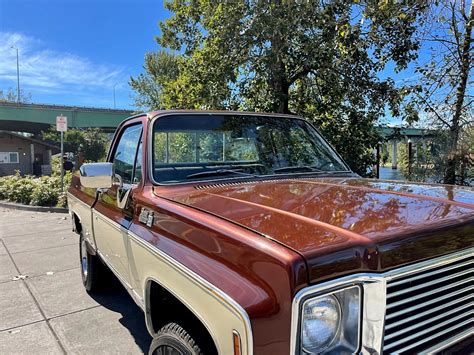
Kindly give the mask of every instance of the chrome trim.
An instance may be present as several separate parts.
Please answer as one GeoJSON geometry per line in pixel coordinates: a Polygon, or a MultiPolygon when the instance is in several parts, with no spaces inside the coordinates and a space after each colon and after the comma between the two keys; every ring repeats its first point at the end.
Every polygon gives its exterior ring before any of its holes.
{"type": "MultiPolygon", "coordinates": [[[[396,322],[392,323],[385,327],[386,330],[391,329],[395,327],[405,323],[410,322],[416,319],[438,311],[443,309],[457,304],[472,298],[473,296],[469,295],[463,297],[441,305],[434,308],[431,308],[423,312],[419,313],[407,318],[405,318],[396,322]]],[[[386,317],[386,320],[392,318],[419,308],[422,308],[418,305],[417,305],[389,315],[392,317],[386,317]]],[[[466,288],[454,293],[449,294],[449,297],[453,296],[456,293],[461,293],[468,290],[470,288],[466,288]]],[[[422,307],[430,304],[435,302],[429,301],[421,304],[422,307]]],[[[435,299],[440,300],[446,297],[435,299]]]]}
{"type": "Polygon", "coordinates": [[[84,238],[81,238],[80,252],[81,260],[80,259],[81,265],[81,270],[83,278],[83,280],[87,280],[88,270],[88,255],[86,241],[84,238]]]}
{"type": "MultiPolygon", "coordinates": [[[[458,323],[446,329],[446,328],[436,333],[414,343],[410,343],[410,344],[401,349],[397,350],[397,353],[403,352],[407,350],[411,349],[439,336],[445,334],[471,323],[471,320],[467,320],[460,323],[458,323]]],[[[445,321],[435,326],[428,328],[421,332],[419,332],[410,337],[402,339],[404,340],[407,339],[411,340],[411,339],[415,338],[421,334],[422,335],[445,325],[450,321],[445,321]]],[[[393,347],[400,344],[402,342],[393,342],[387,349],[387,350],[393,347]]],[[[456,320],[459,318],[454,318],[451,320],[456,320]]]]}
{"type": "MultiPolygon", "coordinates": [[[[384,340],[391,339],[397,336],[405,333],[417,328],[431,323],[432,322],[445,317],[449,315],[454,314],[459,311],[465,309],[465,305],[452,309],[447,312],[436,315],[438,316],[433,317],[421,322],[412,325],[401,329],[398,331],[390,334],[384,337],[384,340]]],[[[467,315],[464,313],[459,316],[449,319],[448,323],[458,318],[462,318],[467,315]]],[[[422,334],[428,329],[424,329],[424,330],[417,332],[415,336],[422,334]]],[[[406,337],[402,340],[411,339],[408,337],[406,337]]],[[[472,311],[469,313],[474,314],[472,311]]],[[[394,346],[391,343],[390,346],[394,346]]],[[[444,323],[438,324],[440,325],[444,323]]]]}
{"type": "Polygon", "coordinates": [[[456,336],[446,340],[441,343],[434,346],[423,351],[423,354],[430,354],[434,352],[438,352],[450,347],[463,340],[473,335],[473,331],[470,329],[467,330],[461,333],[456,336]]]}
{"type": "MultiPolygon", "coordinates": [[[[463,266],[467,266],[471,264],[474,264],[474,261],[468,261],[463,263],[452,265],[452,266],[437,270],[435,270],[429,273],[425,273],[422,275],[416,276],[409,279],[410,282],[416,280],[424,278],[428,276],[432,276],[436,274],[463,267],[463,266]]],[[[407,282],[407,280],[402,280],[393,282],[386,286],[391,287],[401,285],[407,282]]]]}
{"type": "MultiPolygon", "coordinates": [[[[253,355],[253,339],[250,319],[247,313],[234,299],[190,269],[159,249],[147,242],[131,231],[128,231],[128,235],[134,239],[138,243],[146,248],[153,253],[157,254],[167,262],[173,266],[181,273],[203,287],[208,290],[220,300],[220,302],[226,304],[240,316],[246,330],[247,352],[249,355],[253,355]]],[[[150,313],[149,307],[147,302],[149,295],[149,289],[148,285],[150,280],[157,282],[189,307],[189,305],[185,303],[179,295],[177,295],[171,290],[154,278],[147,278],[144,297],[146,309],[147,325],[148,331],[153,330],[151,326],[150,313]]],[[[196,311],[190,308],[197,317],[202,320],[196,311]]],[[[213,336],[213,338],[217,347],[218,343],[213,336]]],[[[212,330],[208,329],[211,335],[213,334],[212,330]]],[[[203,321],[202,323],[207,327],[206,323],[203,321]]]]}
{"type": "MultiPolygon", "coordinates": [[[[300,307],[302,299],[332,292],[351,285],[360,285],[363,290],[363,311],[361,331],[362,335],[360,353],[382,353],[387,294],[387,282],[399,278],[448,264],[474,255],[474,246],[467,249],[409,265],[383,273],[367,273],[355,274],[308,287],[297,293],[293,301],[292,308],[290,348],[291,354],[297,354],[299,338],[300,307]]],[[[442,350],[448,347],[472,334],[471,328],[467,335],[463,332],[424,351],[430,353],[442,350]]],[[[447,297],[443,295],[433,301],[437,301],[447,297]]],[[[406,310],[400,310],[396,315],[403,314],[406,310]]],[[[457,290],[446,296],[461,292],[457,290]]],[[[469,287],[460,291],[471,289],[469,287]]]]}
{"type": "MultiPolygon", "coordinates": [[[[146,150],[148,155],[146,160],[148,169],[148,176],[150,180],[154,185],[163,186],[176,186],[180,185],[219,182],[217,181],[239,180],[246,181],[241,177],[229,177],[218,179],[209,179],[180,182],[164,184],[155,181],[153,171],[153,153],[152,149],[153,145],[153,127],[156,120],[167,116],[184,115],[200,115],[217,116],[221,115],[248,116],[262,116],[287,119],[295,119],[303,121],[311,126],[316,132],[324,144],[326,144],[330,151],[334,153],[341,162],[346,168],[348,174],[354,174],[354,173],[346,162],[315,126],[310,122],[304,118],[297,116],[281,114],[273,114],[254,112],[239,112],[231,111],[213,112],[199,111],[195,112],[191,111],[188,112],[184,111],[182,112],[173,112],[159,113],[152,117],[148,122],[147,145],[146,150]]],[[[278,176],[289,176],[284,174],[275,175],[275,174],[257,176],[257,178],[268,178],[278,176]]]]}
{"type": "Polygon", "coordinates": [[[437,267],[463,259],[474,255],[474,247],[460,251],[448,254],[440,257],[436,257],[428,260],[416,263],[389,271],[382,275],[389,281],[393,279],[424,271],[432,268],[437,267]]]}
{"type": "Polygon", "coordinates": [[[239,342],[239,353],[237,354],[235,352],[235,346],[234,349],[234,355],[238,355],[242,355],[242,343],[241,338],[239,332],[234,329],[233,331],[233,335],[237,337],[239,342]]]}
{"type": "Polygon", "coordinates": [[[107,162],[103,163],[87,163],[82,165],[79,170],[80,172],[80,181],[81,185],[87,188],[110,188],[113,183],[112,179],[113,175],[113,167],[112,163],[107,162]]]}
{"type": "Polygon", "coordinates": [[[415,306],[410,307],[388,315],[385,319],[390,319],[394,317],[398,316],[407,312],[410,312],[419,308],[421,308],[430,304],[447,299],[457,294],[462,293],[471,289],[471,287],[469,286],[458,290],[457,290],[448,294],[443,295],[425,302],[418,304],[415,306]]]}
{"type": "Polygon", "coordinates": [[[395,302],[389,304],[388,309],[399,306],[430,295],[433,294],[437,293],[441,291],[445,291],[465,284],[474,281],[474,277],[470,277],[470,278],[447,285],[442,287],[436,288],[433,289],[416,295],[408,298],[405,298],[399,301],[395,302]]]}
{"type": "Polygon", "coordinates": [[[362,353],[380,353],[383,339],[383,331],[385,311],[385,292],[386,288],[385,279],[378,274],[365,273],[348,276],[308,287],[298,292],[293,300],[292,307],[290,350],[291,354],[296,354],[298,350],[301,307],[304,301],[309,298],[334,292],[352,286],[358,286],[362,289],[361,296],[362,301],[361,308],[362,323],[360,328],[361,334],[359,348],[362,353]]]}
{"type": "MultiPolygon", "coordinates": [[[[386,330],[401,326],[404,328],[383,338],[387,343],[384,348],[385,352],[395,351],[395,347],[399,346],[403,348],[397,348],[396,352],[408,351],[419,346],[429,346],[430,348],[422,350],[422,353],[431,353],[440,351],[454,344],[469,335],[474,335],[474,329],[472,325],[466,330],[460,328],[471,324],[474,311],[468,309],[473,303],[458,305],[471,299],[471,294],[466,296],[454,299],[447,303],[443,303],[435,307],[429,308],[394,323],[388,323],[386,330]],[[459,329],[459,333],[432,346],[428,342],[451,331],[457,331],[459,329]],[[443,322],[435,322],[448,316],[457,314],[455,312],[463,312],[456,316],[452,317],[443,322]],[[429,319],[416,323],[416,319],[429,315],[429,319]],[[396,336],[403,336],[397,341],[391,342],[396,336]],[[419,341],[411,342],[418,336],[423,336],[419,341]],[[414,329],[418,329],[414,334],[409,332],[414,329]],[[469,316],[472,317],[464,321],[461,320],[469,316]]],[[[390,282],[386,287],[398,286],[406,284],[406,288],[400,291],[390,293],[394,296],[402,295],[411,290],[419,290],[422,286],[410,286],[409,282],[448,271],[455,271],[452,275],[423,283],[423,287],[428,286],[436,286],[439,282],[448,281],[455,276],[462,277],[469,276],[472,271],[473,260],[468,260],[474,256],[474,249],[473,247],[464,250],[428,260],[390,271],[384,274],[390,282]],[[456,271],[462,267],[468,267],[468,271],[456,271]]],[[[460,281],[432,289],[428,292],[418,293],[409,298],[404,298],[396,302],[390,303],[387,309],[427,296],[432,296],[428,300],[386,315],[386,321],[431,305],[472,290],[472,286],[465,285],[473,281],[474,277],[469,277],[460,281]],[[438,294],[439,291],[446,291],[449,293],[438,294]]]]}
{"type": "MultiPolygon", "coordinates": [[[[421,289],[428,286],[432,286],[445,281],[467,274],[470,271],[463,271],[461,272],[455,273],[441,278],[437,278],[429,282],[426,282],[419,285],[405,288],[399,291],[390,293],[391,294],[387,297],[390,298],[398,296],[414,291],[421,289]]],[[[424,274],[422,275],[426,277],[430,275],[431,274],[424,274]]],[[[443,287],[439,288],[435,288],[434,290],[443,289],[443,287]]],[[[449,269],[447,270],[441,269],[437,271],[439,271],[443,270],[444,271],[449,271],[449,269]]],[[[470,281],[474,278],[470,278],[468,280],[470,281]]],[[[413,278],[408,280],[413,281],[413,278]]],[[[456,284],[451,284],[454,285],[458,285],[456,284]]]]}

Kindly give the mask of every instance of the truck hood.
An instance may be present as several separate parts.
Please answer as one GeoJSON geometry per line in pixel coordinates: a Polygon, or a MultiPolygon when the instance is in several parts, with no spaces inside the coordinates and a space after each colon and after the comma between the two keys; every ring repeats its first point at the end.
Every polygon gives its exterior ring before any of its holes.
{"type": "Polygon", "coordinates": [[[192,192],[167,197],[177,202],[208,212],[252,230],[292,249],[306,259],[312,280],[322,279],[329,274],[333,276],[350,271],[375,270],[379,271],[415,261],[474,246],[474,190],[469,188],[354,178],[299,178],[289,179],[195,186],[192,192]]]}

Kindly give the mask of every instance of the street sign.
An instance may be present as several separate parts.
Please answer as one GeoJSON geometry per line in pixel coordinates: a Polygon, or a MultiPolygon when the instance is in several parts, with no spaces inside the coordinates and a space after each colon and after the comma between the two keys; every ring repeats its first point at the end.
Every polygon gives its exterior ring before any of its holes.
{"type": "Polygon", "coordinates": [[[61,132],[61,160],[60,164],[61,172],[61,191],[64,191],[64,164],[62,160],[62,159],[64,155],[64,143],[63,145],[64,138],[64,134],[67,130],[67,117],[62,115],[56,117],[56,130],[60,132],[61,132]]]}
{"type": "Polygon", "coordinates": [[[60,132],[63,132],[67,131],[67,117],[62,115],[56,117],[56,130],[60,132]]]}

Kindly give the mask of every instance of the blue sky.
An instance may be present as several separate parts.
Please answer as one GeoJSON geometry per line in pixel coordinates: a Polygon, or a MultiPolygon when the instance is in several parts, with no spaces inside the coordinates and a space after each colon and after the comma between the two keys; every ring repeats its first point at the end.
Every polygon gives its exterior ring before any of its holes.
{"type": "MultiPolygon", "coordinates": [[[[115,87],[117,108],[133,109],[133,92],[128,85],[129,77],[141,74],[145,52],[158,50],[158,46],[154,38],[160,33],[158,23],[171,15],[164,7],[163,0],[0,0],[0,89],[6,90],[11,89],[16,90],[16,51],[10,47],[19,47],[20,59],[20,83],[23,91],[32,95],[32,102],[71,105],[113,108],[115,87]]],[[[389,65],[379,76],[383,77],[391,76],[395,81],[413,78],[414,62],[408,70],[395,74],[389,65]]],[[[426,59],[426,48],[420,52],[420,60],[426,59]]]]}
{"type": "Polygon", "coordinates": [[[16,89],[16,52],[11,46],[19,47],[20,57],[20,85],[27,93],[31,93],[33,102],[113,108],[113,89],[116,84],[116,108],[133,108],[133,93],[128,84],[129,76],[135,76],[141,72],[145,52],[157,50],[158,46],[153,38],[159,34],[158,22],[169,16],[161,0],[0,0],[0,89],[6,90],[10,88],[16,89]]]}

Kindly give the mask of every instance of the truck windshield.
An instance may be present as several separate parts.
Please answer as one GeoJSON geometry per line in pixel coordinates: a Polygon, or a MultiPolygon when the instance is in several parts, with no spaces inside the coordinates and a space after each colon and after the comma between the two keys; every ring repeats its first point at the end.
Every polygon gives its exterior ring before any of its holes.
{"type": "Polygon", "coordinates": [[[189,182],[199,180],[210,180],[230,178],[246,178],[259,176],[297,174],[320,174],[350,172],[333,150],[306,121],[296,118],[250,115],[188,114],[159,117],[155,122],[153,128],[153,169],[155,181],[161,183],[189,182]]]}

